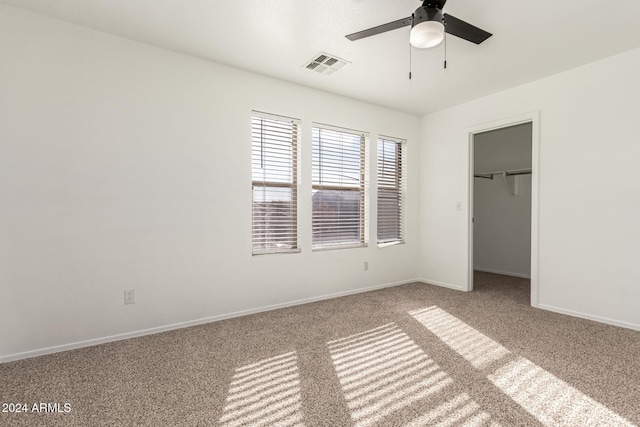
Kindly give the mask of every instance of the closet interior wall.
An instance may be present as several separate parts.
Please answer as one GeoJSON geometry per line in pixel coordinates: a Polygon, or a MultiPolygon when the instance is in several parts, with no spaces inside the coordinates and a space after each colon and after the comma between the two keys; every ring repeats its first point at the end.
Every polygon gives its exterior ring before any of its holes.
{"type": "Polygon", "coordinates": [[[532,123],[518,125],[478,134],[474,136],[474,220],[474,243],[473,252],[474,270],[529,278],[531,273],[531,178],[532,150],[532,123]],[[522,173],[513,174],[514,170],[522,173]]]}

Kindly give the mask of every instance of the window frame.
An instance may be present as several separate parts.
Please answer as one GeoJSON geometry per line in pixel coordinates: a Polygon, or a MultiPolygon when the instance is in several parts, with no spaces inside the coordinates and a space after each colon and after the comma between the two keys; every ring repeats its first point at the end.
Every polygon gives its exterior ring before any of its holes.
{"type": "Polygon", "coordinates": [[[406,187],[407,173],[406,151],[407,141],[404,139],[379,135],[377,141],[376,188],[377,202],[376,206],[377,220],[376,239],[378,247],[386,247],[406,243],[406,187]],[[398,223],[394,225],[397,229],[397,234],[395,238],[391,239],[387,238],[381,239],[382,230],[381,226],[386,218],[381,212],[381,193],[386,192],[392,193],[395,191],[397,198],[398,223]],[[393,187],[382,184],[384,176],[384,167],[390,163],[384,161],[381,145],[381,144],[390,143],[395,145],[395,167],[392,173],[395,178],[393,180],[395,185],[393,187]]]}
{"type": "MultiPolygon", "coordinates": [[[[299,194],[300,186],[300,164],[301,120],[295,118],[252,110],[251,115],[251,157],[252,161],[251,178],[251,210],[252,214],[251,225],[251,240],[252,256],[301,253],[300,236],[299,194]],[[290,171],[291,179],[290,183],[279,180],[255,179],[255,148],[254,122],[257,119],[292,125],[291,146],[291,167],[290,171]],[[266,238],[262,243],[263,247],[256,248],[256,237],[267,235],[267,231],[263,234],[256,233],[256,229],[255,190],[261,188],[289,188],[291,192],[292,213],[293,219],[291,223],[292,232],[290,234],[292,241],[291,247],[284,248],[268,247],[269,242],[266,238]]],[[[261,129],[260,137],[264,140],[261,129]]]]}
{"type": "Polygon", "coordinates": [[[311,211],[312,229],[311,231],[312,251],[322,251],[368,247],[369,233],[368,227],[369,223],[369,211],[368,207],[369,203],[369,133],[342,127],[313,122],[312,125],[312,145],[311,186],[312,204],[311,211]],[[314,234],[316,230],[314,219],[316,214],[313,207],[313,196],[315,192],[320,190],[339,191],[347,191],[360,192],[358,216],[359,216],[359,238],[357,242],[345,243],[315,243],[314,234]],[[320,138],[322,130],[327,131],[341,133],[352,136],[356,136],[360,138],[359,159],[359,183],[357,187],[317,183],[315,182],[316,164],[314,160],[316,145],[316,140],[315,133],[317,129],[320,138]]]}

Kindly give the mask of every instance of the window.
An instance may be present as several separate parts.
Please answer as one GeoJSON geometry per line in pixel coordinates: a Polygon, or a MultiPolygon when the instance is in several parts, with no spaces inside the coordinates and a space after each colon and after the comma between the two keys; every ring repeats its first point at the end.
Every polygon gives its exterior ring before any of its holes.
{"type": "Polygon", "coordinates": [[[366,208],[366,133],[314,124],[312,131],[312,242],[313,249],[366,246],[367,240],[367,231],[365,226],[366,208]]]}
{"type": "Polygon", "coordinates": [[[378,141],[377,180],[377,195],[378,199],[377,206],[377,240],[378,244],[404,243],[404,216],[405,168],[404,151],[405,141],[384,137],[380,137],[378,141]]]}
{"type": "Polygon", "coordinates": [[[298,142],[299,120],[253,112],[252,121],[252,249],[254,255],[273,253],[286,253],[299,252],[298,237],[298,206],[297,202],[298,182],[298,142]]]}

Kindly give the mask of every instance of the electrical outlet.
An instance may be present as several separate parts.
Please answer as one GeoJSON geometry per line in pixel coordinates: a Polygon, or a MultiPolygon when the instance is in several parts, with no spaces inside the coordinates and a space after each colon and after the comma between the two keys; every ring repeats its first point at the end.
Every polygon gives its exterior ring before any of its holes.
{"type": "Polygon", "coordinates": [[[458,201],[457,203],[456,201],[456,210],[458,211],[462,211],[462,201],[458,201]]]}
{"type": "Polygon", "coordinates": [[[135,302],[135,289],[130,289],[132,290],[125,290],[124,293],[124,304],[134,304],[135,302]]]}
{"type": "Polygon", "coordinates": [[[365,261],[364,264],[364,271],[366,271],[370,268],[369,267],[368,261],[365,261]]]}

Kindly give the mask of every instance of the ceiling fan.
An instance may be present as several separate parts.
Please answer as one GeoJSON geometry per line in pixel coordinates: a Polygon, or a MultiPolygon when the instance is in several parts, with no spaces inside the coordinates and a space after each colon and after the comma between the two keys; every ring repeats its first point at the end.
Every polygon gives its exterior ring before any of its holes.
{"type": "Polygon", "coordinates": [[[492,34],[442,11],[447,0],[424,0],[422,6],[418,7],[411,16],[351,34],[345,37],[353,41],[411,25],[410,44],[417,48],[430,48],[438,45],[444,40],[445,32],[471,42],[479,44],[489,38],[492,34]]]}

